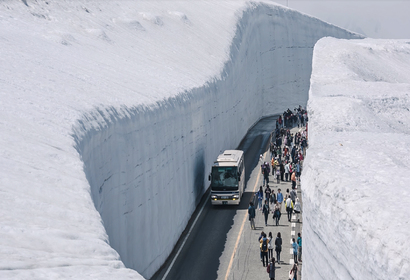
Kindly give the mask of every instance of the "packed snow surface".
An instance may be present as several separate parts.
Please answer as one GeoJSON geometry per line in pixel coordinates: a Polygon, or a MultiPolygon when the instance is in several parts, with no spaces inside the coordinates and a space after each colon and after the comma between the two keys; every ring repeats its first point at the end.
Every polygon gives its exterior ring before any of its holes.
{"type": "Polygon", "coordinates": [[[285,8],[267,3],[248,3],[240,1],[29,1],[1,1],[0,6],[0,106],[0,194],[0,278],[32,279],[45,278],[104,279],[149,278],[162,264],[173,248],[207,186],[205,179],[211,164],[220,151],[236,147],[250,126],[263,117],[307,102],[313,45],[322,37],[359,38],[355,34],[285,8]]]}
{"type": "Polygon", "coordinates": [[[410,207],[407,202],[410,196],[408,186],[410,179],[410,40],[339,40],[332,38],[323,38],[315,45],[308,105],[309,117],[309,145],[302,175],[304,207],[303,279],[410,279],[410,242],[409,238],[410,222],[408,218],[410,207]]]}

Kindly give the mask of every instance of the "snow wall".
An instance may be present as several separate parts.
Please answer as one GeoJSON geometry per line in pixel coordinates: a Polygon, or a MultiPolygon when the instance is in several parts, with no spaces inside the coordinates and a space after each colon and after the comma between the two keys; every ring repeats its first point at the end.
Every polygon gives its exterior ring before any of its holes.
{"type": "Polygon", "coordinates": [[[408,212],[409,193],[408,189],[410,161],[409,147],[410,143],[410,40],[339,40],[332,38],[323,38],[314,47],[313,66],[308,105],[309,117],[309,145],[302,175],[304,208],[303,247],[303,279],[369,279],[410,279],[410,250],[408,212]]]}
{"type": "Polygon", "coordinates": [[[318,39],[325,36],[344,38],[359,38],[355,34],[285,8],[263,4],[251,4],[240,15],[230,49],[230,58],[225,64],[221,77],[210,81],[202,86],[152,104],[132,107],[104,107],[86,114],[74,129],[78,150],[85,165],[85,173],[90,184],[93,201],[102,218],[112,247],[117,250],[126,266],[135,269],[146,278],[150,278],[164,262],[175,245],[208,185],[207,176],[210,166],[218,154],[225,149],[235,148],[250,127],[263,116],[280,113],[284,110],[307,102],[313,47],[318,39]],[[89,124],[97,121],[98,127],[89,124]]]}

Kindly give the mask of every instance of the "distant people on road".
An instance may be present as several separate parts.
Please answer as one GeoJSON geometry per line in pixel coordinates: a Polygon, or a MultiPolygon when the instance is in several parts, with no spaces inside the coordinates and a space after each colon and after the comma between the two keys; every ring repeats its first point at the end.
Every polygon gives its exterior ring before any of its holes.
{"type": "Polygon", "coordinates": [[[295,238],[292,238],[293,243],[292,244],[293,251],[294,263],[297,264],[298,262],[298,245],[295,240],[295,238]]]}
{"type": "Polygon", "coordinates": [[[256,214],[255,212],[256,212],[252,201],[251,203],[250,201],[248,209],[249,218],[251,229],[255,230],[256,229],[255,224],[255,220],[254,222],[256,214]]]}
{"type": "Polygon", "coordinates": [[[279,232],[278,231],[277,236],[275,240],[275,248],[277,263],[281,262],[280,261],[280,254],[282,250],[282,242],[281,233],[279,232]]]}
{"type": "Polygon", "coordinates": [[[268,214],[269,216],[270,209],[269,204],[267,198],[265,201],[265,205],[264,203],[262,213],[264,214],[265,222],[265,226],[267,226],[268,214]]]}
{"type": "Polygon", "coordinates": [[[268,259],[274,258],[273,257],[273,245],[272,245],[274,241],[273,240],[272,232],[269,232],[268,237],[268,259]]]}
{"type": "Polygon", "coordinates": [[[296,201],[294,207],[295,217],[298,223],[299,222],[300,222],[299,214],[302,212],[301,205],[299,201],[299,198],[296,198],[296,201]]]}
{"type": "Polygon", "coordinates": [[[263,236],[260,241],[261,256],[262,258],[263,267],[265,267],[265,262],[267,267],[268,263],[268,240],[265,233],[264,232],[263,236]]]}

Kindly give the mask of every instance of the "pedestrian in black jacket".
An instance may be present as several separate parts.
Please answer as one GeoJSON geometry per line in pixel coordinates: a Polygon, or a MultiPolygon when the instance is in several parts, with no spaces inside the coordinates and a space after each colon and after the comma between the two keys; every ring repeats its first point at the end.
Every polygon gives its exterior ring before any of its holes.
{"type": "Polygon", "coordinates": [[[280,261],[280,254],[282,250],[282,241],[281,234],[282,233],[278,232],[275,242],[275,247],[277,263],[281,262],[280,261]]]}

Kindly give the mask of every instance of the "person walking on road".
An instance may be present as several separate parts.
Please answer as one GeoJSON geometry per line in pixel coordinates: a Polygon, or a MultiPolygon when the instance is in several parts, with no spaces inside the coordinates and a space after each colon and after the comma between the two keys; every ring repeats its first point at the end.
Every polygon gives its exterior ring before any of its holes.
{"type": "Polygon", "coordinates": [[[272,232],[269,232],[268,237],[268,259],[274,258],[273,257],[273,239],[272,232]]]}
{"type": "Polygon", "coordinates": [[[250,201],[248,209],[249,218],[251,229],[255,230],[256,229],[255,224],[255,215],[256,217],[255,209],[252,201],[251,203],[250,201]]]}
{"type": "Polygon", "coordinates": [[[281,161],[282,155],[282,151],[281,146],[278,146],[277,151],[277,156],[278,154],[279,161],[281,161]]]}
{"type": "Polygon", "coordinates": [[[289,275],[289,279],[293,280],[297,280],[298,268],[297,264],[295,263],[290,271],[289,275]]]}
{"type": "Polygon", "coordinates": [[[278,202],[277,201],[274,207],[274,213],[273,218],[275,219],[275,223],[277,227],[279,225],[279,221],[281,216],[281,212],[280,210],[281,208],[278,202]]]}
{"type": "Polygon", "coordinates": [[[299,201],[299,198],[296,198],[296,201],[294,205],[294,212],[295,212],[297,221],[300,222],[299,215],[300,214],[302,210],[301,209],[301,205],[299,201]]]}
{"type": "Polygon", "coordinates": [[[274,191],[273,189],[270,197],[270,202],[272,205],[273,207],[273,204],[276,204],[276,200],[277,202],[276,197],[276,196],[274,192],[274,191]]]}
{"type": "Polygon", "coordinates": [[[272,191],[269,186],[270,185],[267,185],[265,191],[264,190],[265,194],[265,199],[269,201],[271,196],[272,191]]]}
{"type": "Polygon", "coordinates": [[[265,222],[265,226],[267,226],[267,222],[269,213],[270,212],[269,203],[267,199],[265,201],[265,205],[264,203],[262,213],[264,214],[265,222]]]}
{"type": "Polygon", "coordinates": [[[281,162],[279,166],[280,168],[280,173],[281,181],[284,181],[284,177],[285,169],[283,162],[281,162]]]}
{"type": "Polygon", "coordinates": [[[299,160],[296,162],[296,177],[299,178],[301,174],[301,168],[299,160]]]}
{"type": "Polygon", "coordinates": [[[260,188],[258,192],[257,191],[258,203],[258,208],[261,212],[262,208],[263,196],[263,188],[261,185],[260,188]]]}
{"type": "Polygon", "coordinates": [[[282,195],[281,190],[279,187],[277,197],[276,196],[277,200],[278,204],[279,202],[280,208],[280,213],[282,208],[282,203],[284,199],[283,198],[283,193],[282,195]]]}
{"type": "Polygon", "coordinates": [[[293,203],[294,203],[296,202],[297,194],[295,189],[292,189],[290,192],[290,197],[293,203]]]}
{"type": "Polygon", "coordinates": [[[295,189],[296,187],[296,173],[295,171],[293,172],[292,173],[291,177],[292,189],[295,189]]]}
{"type": "Polygon", "coordinates": [[[293,243],[292,244],[293,249],[294,263],[297,264],[298,262],[298,245],[295,240],[295,238],[292,238],[293,243]]]}
{"type": "Polygon", "coordinates": [[[298,233],[297,243],[299,248],[298,257],[298,261],[301,262],[302,262],[302,240],[301,233],[298,233]]]}
{"type": "Polygon", "coordinates": [[[293,210],[293,203],[290,197],[288,197],[285,204],[286,206],[287,215],[288,217],[288,221],[291,222],[291,218],[293,210]]]}
{"type": "Polygon", "coordinates": [[[274,176],[276,171],[275,158],[276,157],[272,157],[271,162],[272,171],[272,175],[274,176]]]}
{"type": "Polygon", "coordinates": [[[282,250],[282,241],[281,234],[279,231],[275,240],[275,248],[277,263],[281,262],[280,261],[280,254],[282,250]]]}
{"type": "Polygon", "coordinates": [[[286,191],[284,199],[286,201],[289,196],[290,198],[290,194],[289,189],[286,189],[286,191]]]}
{"type": "Polygon", "coordinates": [[[279,168],[280,164],[276,169],[276,174],[277,184],[280,184],[280,173],[281,175],[280,170],[280,166],[279,168]]]}
{"type": "Polygon", "coordinates": [[[276,271],[275,262],[275,258],[271,258],[270,261],[270,263],[268,265],[268,269],[269,279],[271,280],[275,280],[275,269],[276,271]]]}
{"type": "MultiPolygon", "coordinates": [[[[267,235],[263,232],[265,231],[262,231],[258,239],[258,242],[260,242],[261,242],[262,238],[267,235]]],[[[260,257],[262,263],[262,250],[260,250],[260,257]]],[[[260,243],[260,247],[261,247],[261,243],[260,243]]]]}
{"type": "Polygon", "coordinates": [[[287,162],[285,162],[284,170],[285,176],[285,181],[288,182],[289,174],[289,163],[287,162]]]}
{"type": "Polygon", "coordinates": [[[268,264],[268,242],[269,242],[267,238],[265,232],[261,240],[260,241],[260,245],[262,260],[263,265],[265,268],[265,260],[266,262],[266,267],[268,264]]]}
{"type": "Polygon", "coordinates": [[[263,179],[264,177],[263,182],[263,184],[265,187],[268,183],[269,185],[269,180],[270,168],[268,163],[266,162],[265,162],[262,167],[263,179]]]}

